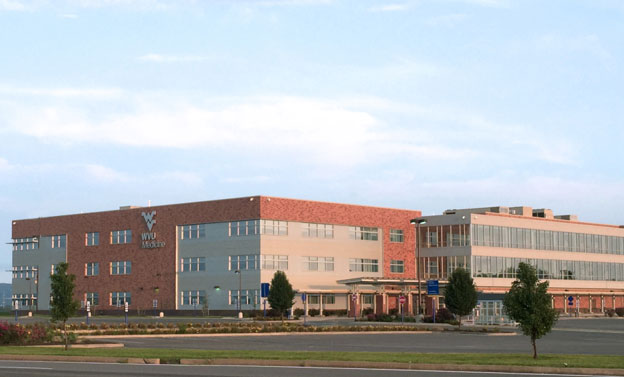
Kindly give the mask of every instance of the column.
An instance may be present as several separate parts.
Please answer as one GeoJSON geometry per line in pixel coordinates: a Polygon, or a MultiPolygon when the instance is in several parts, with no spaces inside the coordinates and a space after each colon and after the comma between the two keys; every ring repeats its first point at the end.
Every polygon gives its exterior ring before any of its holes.
{"type": "Polygon", "coordinates": [[[323,294],[321,293],[319,293],[319,316],[323,317],[323,294]]]}
{"type": "Polygon", "coordinates": [[[307,297],[306,296],[306,301],[304,303],[304,310],[305,316],[308,316],[309,312],[308,314],[308,304],[310,297],[310,295],[306,293],[307,297]]]}
{"type": "Polygon", "coordinates": [[[387,293],[384,292],[382,295],[383,299],[383,314],[388,314],[388,297],[387,293]]]}
{"type": "Polygon", "coordinates": [[[414,315],[413,306],[413,296],[412,292],[408,291],[407,296],[407,307],[406,314],[411,315],[409,316],[414,315]]]}
{"type": "Polygon", "coordinates": [[[593,310],[592,305],[593,307],[592,297],[590,294],[588,297],[588,300],[589,311],[590,315],[592,312],[592,308],[593,310]]]}
{"type": "Polygon", "coordinates": [[[601,311],[604,315],[605,309],[605,304],[604,297],[605,296],[601,295],[601,311]]]}
{"type": "Polygon", "coordinates": [[[564,312],[566,315],[568,311],[567,309],[568,305],[567,298],[564,293],[563,297],[564,307],[564,312]]]}

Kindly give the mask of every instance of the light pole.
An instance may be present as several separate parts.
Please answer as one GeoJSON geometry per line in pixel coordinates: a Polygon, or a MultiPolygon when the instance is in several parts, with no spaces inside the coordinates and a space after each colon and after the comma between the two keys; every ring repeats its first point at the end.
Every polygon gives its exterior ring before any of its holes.
{"type": "Polygon", "coordinates": [[[421,313],[421,293],[420,260],[420,224],[426,224],[427,220],[420,218],[415,218],[410,221],[410,223],[416,225],[416,259],[417,263],[415,265],[418,284],[418,295],[417,312],[419,316],[421,313]]]}
{"type": "Polygon", "coordinates": [[[242,274],[241,270],[235,270],[235,273],[238,274],[239,278],[239,285],[237,302],[238,310],[238,317],[241,318],[243,317],[242,312],[241,292],[242,290],[242,274]]]}

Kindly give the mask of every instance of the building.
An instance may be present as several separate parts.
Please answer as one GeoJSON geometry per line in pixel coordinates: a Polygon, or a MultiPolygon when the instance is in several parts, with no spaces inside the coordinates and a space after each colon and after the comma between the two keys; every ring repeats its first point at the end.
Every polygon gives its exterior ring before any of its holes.
{"type": "Polygon", "coordinates": [[[76,298],[98,312],[117,311],[127,302],[131,312],[163,311],[170,313],[192,313],[201,310],[225,314],[246,311],[263,309],[260,284],[270,282],[275,270],[284,270],[297,293],[307,293],[306,305],[297,294],[295,307],[324,311],[348,310],[353,316],[368,307],[381,314],[403,309],[407,313],[417,313],[418,296],[427,315],[444,304],[441,294],[427,295],[426,281],[437,280],[443,292],[450,271],[460,266],[470,270],[479,291],[479,304],[473,316],[475,322],[503,322],[502,297],[513,281],[518,263],[527,261],[536,267],[540,278],[549,280],[554,307],[563,313],[577,312],[600,313],[624,305],[624,227],[580,222],[574,215],[554,216],[551,210],[522,207],[494,207],[445,211],[442,215],[421,217],[420,211],[255,196],[242,198],[149,207],[125,207],[112,211],[13,221],[13,301],[26,309],[49,310],[50,276],[58,262],[69,261],[70,272],[76,275],[76,298]],[[415,226],[409,222],[418,218],[420,243],[417,249],[415,226]],[[416,253],[420,255],[420,272],[415,269],[416,253]]]}
{"type": "Polygon", "coordinates": [[[425,280],[436,279],[444,283],[450,273],[457,267],[469,268],[479,291],[479,302],[474,318],[478,322],[500,322],[505,320],[502,310],[502,298],[515,278],[517,265],[521,262],[527,262],[536,267],[540,280],[548,280],[554,307],[562,313],[603,313],[607,310],[624,306],[624,226],[619,226],[580,222],[575,215],[554,216],[552,210],[527,207],[492,207],[444,211],[443,215],[422,217],[427,223],[420,226],[422,274],[425,280]]]}
{"type": "MultiPolygon", "coordinates": [[[[355,294],[357,306],[351,305],[350,286],[338,283],[339,280],[365,276],[377,278],[411,279],[415,276],[414,259],[415,232],[409,220],[421,215],[419,211],[403,210],[257,196],[242,198],[150,207],[125,207],[112,211],[13,221],[13,299],[22,309],[49,310],[50,276],[58,262],[69,262],[69,272],[76,275],[76,299],[99,312],[118,311],[127,303],[131,312],[159,311],[180,313],[201,310],[224,313],[237,311],[239,301],[243,310],[260,310],[264,305],[260,291],[261,282],[270,282],[275,270],[284,270],[296,291],[307,294],[307,308],[323,311],[377,306],[373,294],[383,295],[374,287],[364,287],[355,294]]],[[[387,293],[378,310],[396,307],[395,300],[389,303],[387,293]]],[[[303,308],[299,294],[296,305],[303,308]]]]}

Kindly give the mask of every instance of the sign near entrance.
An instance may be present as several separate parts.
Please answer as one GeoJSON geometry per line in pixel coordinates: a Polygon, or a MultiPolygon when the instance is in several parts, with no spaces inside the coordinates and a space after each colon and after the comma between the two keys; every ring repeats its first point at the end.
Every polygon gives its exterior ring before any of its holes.
{"type": "Polygon", "coordinates": [[[357,302],[357,294],[352,294],[351,298],[354,303],[357,302]]]}
{"type": "Polygon", "coordinates": [[[574,297],[572,296],[568,296],[567,301],[568,299],[568,304],[569,306],[573,306],[574,304],[574,297]]]}
{"type": "Polygon", "coordinates": [[[156,217],[156,211],[148,212],[142,212],[142,216],[145,221],[148,231],[141,234],[141,241],[142,239],[141,248],[145,249],[160,248],[165,246],[165,242],[161,241],[157,241],[156,236],[156,232],[152,232],[152,228],[156,222],[155,215],[156,217]]]}
{"type": "Polygon", "coordinates": [[[265,298],[268,297],[270,288],[270,284],[268,283],[261,283],[261,297],[265,298]]]}
{"type": "Polygon", "coordinates": [[[304,304],[306,301],[306,293],[302,293],[301,295],[301,299],[304,304]]]}
{"type": "Polygon", "coordinates": [[[439,281],[437,280],[428,280],[427,283],[427,294],[430,295],[439,295],[439,281]]]}
{"type": "Polygon", "coordinates": [[[400,296],[399,299],[399,303],[401,304],[405,304],[406,302],[406,297],[404,296],[400,296]]]}

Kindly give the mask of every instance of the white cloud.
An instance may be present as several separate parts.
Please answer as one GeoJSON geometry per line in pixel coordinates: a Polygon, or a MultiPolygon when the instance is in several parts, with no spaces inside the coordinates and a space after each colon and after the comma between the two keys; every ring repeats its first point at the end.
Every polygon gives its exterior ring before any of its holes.
{"type": "Polygon", "coordinates": [[[164,63],[187,62],[194,62],[210,60],[210,57],[205,56],[185,55],[167,55],[152,53],[141,56],[137,60],[152,62],[164,63]]]}
{"type": "Polygon", "coordinates": [[[27,10],[27,7],[21,2],[13,0],[0,0],[0,11],[22,11],[27,10]]]}
{"type": "Polygon", "coordinates": [[[402,3],[398,4],[390,4],[375,6],[369,8],[369,11],[374,12],[387,12],[404,11],[409,9],[410,8],[410,4],[406,3],[402,3]]]}
{"type": "Polygon", "coordinates": [[[89,178],[94,179],[99,182],[113,183],[118,182],[127,182],[130,180],[130,176],[124,173],[119,172],[111,168],[104,166],[96,164],[88,164],[83,166],[86,173],[89,178]]]}
{"type": "Polygon", "coordinates": [[[433,17],[427,20],[426,23],[431,26],[435,26],[452,27],[458,24],[466,19],[469,16],[465,14],[449,14],[433,17]]]}
{"type": "Polygon", "coordinates": [[[12,167],[6,159],[0,157],[0,172],[10,170],[12,167]]]}
{"type": "Polygon", "coordinates": [[[123,90],[116,88],[56,88],[52,89],[46,88],[24,88],[5,86],[0,86],[0,95],[7,95],[40,96],[57,97],[61,98],[66,97],[89,98],[96,99],[112,99],[121,97],[124,93],[123,90]]]}
{"type": "Polygon", "coordinates": [[[77,19],[78,17],[78,15],[76,14],[61,14],[60,16],[61,18],[72,19],[77,19]]]}

